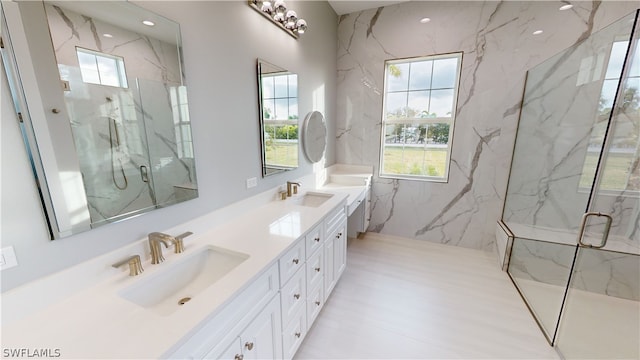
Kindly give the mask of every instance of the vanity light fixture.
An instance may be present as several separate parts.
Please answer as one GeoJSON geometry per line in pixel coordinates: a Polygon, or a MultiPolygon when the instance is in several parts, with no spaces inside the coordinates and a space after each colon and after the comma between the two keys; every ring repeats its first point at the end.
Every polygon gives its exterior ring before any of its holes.
{"type": "Polygon", "coordinates": [[[305,33],[308,27],[307,22],[303,19],[299,18],[295,10],[287,9],[286,3],[282,0],[278,0],[274,2],[269,0],[249,0],[248,2],[251,7],[273,22],[275,24],[295,38],[299,38],[299,35],[305,33]]]}
{"type": "Polygon", "coordinates": [[[148,20],[143,20],[142,23],[147,26],[153,26],[156,24],[152,21],[148,20]]]}
{"type": "Polygon", "coordinates": [[[431,19],[427,17],[423,17],[425,18],[421,18],[419,21],[420,23],[425,24],[431,21],[431,19]]]}
{"type": "Polygon", "coordinates": [[[568,10],[574,7],[573,6],[572,4],[564,4],[566,5],[562,5],[559,9],[561,11],[568,10]]]}

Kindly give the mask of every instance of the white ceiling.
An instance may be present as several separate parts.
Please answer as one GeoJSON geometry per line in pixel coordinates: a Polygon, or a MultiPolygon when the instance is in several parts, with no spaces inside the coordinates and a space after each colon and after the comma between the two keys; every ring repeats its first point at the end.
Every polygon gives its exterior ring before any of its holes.
{"type": "Polygon", "coordinates": [[[408,1],[408,0],[385,1],[377,0],[328,0],[329,3],[337,14],[340,15],[347,14],[364,10],[386,6],[408,1]]]}

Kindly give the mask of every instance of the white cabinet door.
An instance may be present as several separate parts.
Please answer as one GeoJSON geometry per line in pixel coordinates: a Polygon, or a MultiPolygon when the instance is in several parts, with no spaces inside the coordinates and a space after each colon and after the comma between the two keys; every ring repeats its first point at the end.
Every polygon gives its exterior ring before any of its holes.
{"type": "Polygon", "coordinates": [[[240,335],[240,339],[242,348],[242,353],[244,360],[253,359],[278,359],[282,358],[281,317],[279,298],[275,297],[267,306],[251,323],[240,335]]]}
{"type": "Polygon", "coordinates": [[[346,221],[343,221],[327,238],[325,241],[325,250],[324,254],[325,258],[325,265],[324,284],[325,288],[324,295],[325,301],[329,296],[346,267],[346,250],[347,246],[346,221]]]}
{"type": "Polygon", "coordinates": [[[346,268],[347,247],[347,243],[346,222],[343,222],[339,227],[336,234],[334,244],[334,261],[336,283],[346,268]]]}
{"type": "Polygon", "coordinates": [[[335,257],[335,249],[334,251],[336,236],[336,232],[330,234],[325,241],[324,252],[325,271],[324,276],[324,289],[325,287],[324,295],[326,300],[333,289],[335,285],[337,278],[337,274],[335,271],[334,261],[335,257]]]}

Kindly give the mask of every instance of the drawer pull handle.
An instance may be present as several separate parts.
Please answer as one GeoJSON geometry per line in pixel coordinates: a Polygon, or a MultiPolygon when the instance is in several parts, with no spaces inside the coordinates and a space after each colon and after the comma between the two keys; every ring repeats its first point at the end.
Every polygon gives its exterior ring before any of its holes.
{"type": "Polygon", "coordinates": [[[247,349],[247,350],[251,351],[253,349],[254,345],[254,343],[252,342],[247,342],[245,345],[245,346],[247,349]]]}
{"type": "Polygon", "coordinates": [[[300,294],[294,294],[294,298],[297,299],[301,298],[300,297],[300,294]]]}
{"type": "Polygon", "coordinates": [[[296,264],[300,263],[299,262],[299,259],[295,258],[294,260],[293,258],[293,263],[296,264]]]}
{"type": "Polygon", "coordinates": [[[296,336],[294,337],[300,338],[301,334],[300,332],[296,332],[294,335],[296,336]]]}
{"type": "Polygon", "coordinates": [[[316,272],[320,272],[321,268],[320,267],[316,267],[315,270],[316,272]]]}
{"type": "Polygon", "coordinates": [[[315,303],[318,307],[320,305],[320,301],[315,301],[315,303]]]}
{"type": "Polygon", "coordinates": [[[234,358],[234,360],[243,360],[243,355],[240,354],[236,354],[234,358]]]}

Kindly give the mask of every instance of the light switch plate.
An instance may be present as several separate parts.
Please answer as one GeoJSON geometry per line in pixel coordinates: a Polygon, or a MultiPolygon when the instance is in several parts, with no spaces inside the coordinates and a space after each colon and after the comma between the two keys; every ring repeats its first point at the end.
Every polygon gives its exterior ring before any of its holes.
{"type": "Polygon", "coordinates": [[[17,260],[15,253],[15,252],[12,246],[11,246],[0,249],[0,270],[3,270],[14,267],[18,265],[17,260]]]}
{"type": "Polygon", "coordinates": [[[257,186],[257,178],[255,177],[251,178],[248,178],[246,181],[246,185],[247,189],[252,188],[256,186],[257,186]]]}

